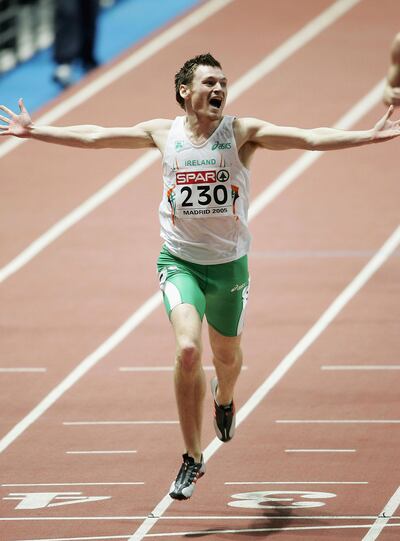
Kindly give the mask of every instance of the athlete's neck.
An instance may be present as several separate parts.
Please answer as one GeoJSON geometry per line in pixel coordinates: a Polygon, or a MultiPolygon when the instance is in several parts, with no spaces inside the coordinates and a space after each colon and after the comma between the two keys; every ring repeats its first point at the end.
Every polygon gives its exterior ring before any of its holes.
{"type": "Polygon", "coordinates": [[[215,131],[217,129],[223,118],[223,117],[215,119],[210,119],[206,117],[200,117],[196,115],[192,114],[187,114],[185,118],[184,124],[186,133],[189,139],[195,144],[201,144],[210,138],[210,137],[215,131]]]}

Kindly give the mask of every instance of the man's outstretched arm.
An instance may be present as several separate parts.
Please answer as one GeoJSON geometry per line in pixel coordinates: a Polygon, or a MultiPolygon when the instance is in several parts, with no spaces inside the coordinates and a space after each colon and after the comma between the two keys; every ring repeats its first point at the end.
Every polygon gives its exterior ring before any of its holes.
{"type": "Polygon", "coordinates": [[[342,149],[386,141],[400,136],[400,120],[391,121],[390,117],[393,111],[392,105],[385,114],[372,129],[355,131],[330,128],[300,129],[302,128],[277,126],[257,119],[240,119],[239,137],[243,143],[249,142],[268,149],[275,150],[296,149],[324,151],[342,149]]]}
{"type": "Polygon", "coordinates": [[[19,102],[19,115],[1,104],[0,109],[8,116],[0,115],[0,119],[3,123],[0,127],[0,136],[10,135],[22,138],[29,138],[50,143],[82,148],[100,149],[105,148],[145,148],[159,146],[157,140],[160,133],[168,129],[170,121],[161,119],[144,122],[131,127],[111,128],[92,125],[85,125],[61,127],[51,126],[38,126],[33,123],[29,113],[25,107],[22,98],[19,102]]]}

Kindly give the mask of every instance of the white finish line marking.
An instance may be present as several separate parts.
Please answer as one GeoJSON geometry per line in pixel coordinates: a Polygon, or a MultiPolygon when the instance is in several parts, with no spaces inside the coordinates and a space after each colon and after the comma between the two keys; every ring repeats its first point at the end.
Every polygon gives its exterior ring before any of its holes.
{"type": "Polygon", "coordinates": [[[137,453],[137,450],[92,450],[88,451],[67,451],[64,453],[73,455],[92,454],[133,454],[137,453]]]}
{"type": "Polygon", "coordinates": [[[46,487],[69,486],[105,486],[136,485],[144,485],[144,482],[81,482],[83,483],[75,482],[68,482],[64,483],[15,483],[1,484],[0,486],[5,487],[46,487]]]}
{"type": "Polygon", "coordinates": [[[45,368],[38,367],[36,368],[20,367],[18,368],[0,368],[0,373],[43,373],[47,371],[47,369],[45,368]]]}
{"type": "Polygon", "coordinates": [[[288,453],[353,453],[357,451],[354,449],[286,449],[285,452],[288,453]]]}
{"type": "Polygon", "coordinates": [[[339,370],[347,371],[351,371],[356,370],[363,371],[390,370],[388,371],[395,370],[400,370],[400,365],[323,365],[320,370],[333,371],[341,371],[339,370]]]}
{"type": "Polygon", "coordinates": [[[282,423],[291,424],[399,424],[400,420],[345,420],[340,420],[277,420],[274,422],[284,424],[282,423]]]}
{"type": "Polygon", "coordinates": [[[362,541],[373,541],[377,539],[377,538],[384,528],[394,525],[392,524],[387,524],[387,523],[400,505],[400,486],[399,486],[382,511],[371,528],[363,538],[362,541]]]}
{"type": "Polygon", "coordinates": [[[239,482],[225,482],[225,485],[366,485],[370,483],[367,481],[356,482],[350,481],[243,481],[239,482]]]}
{"type": "Polygon", "coordinates": [[[66,426],[74,426],[107,425],[175,425],[179,424],[179,421],[67,421],[62,424],[66,426]]]}
{"type": "MultiPolygon", "coordinates": [[[[264,515],[260,516],[256,515],[241,515],[237,516],[227,514],[222,516],[214,515],[198,516],[196,515],[192,516],[188,515],[180,516],[161,516],[157,518],[162,521],[187,521],[202,520],[206,521],[211,520],[236,520],[240,521],[245,520],[258,520],[262,521],[271,520],[308,520],[375,520],[381,517],[375,515],[305,515],[301,516],[285,515],[264,515]]],[[[144,520],[146,516],[117,516],[50,516],[4,517],[0,517],[0,521],[7,522],[17,522],[21,521],[25,522],[32,521],[118,521],[125,521],[144,520]]],[[[400,516],[391,516],[390,519],[400,519],[400,516]]],[[[151,535],[146,536],[151,538],[151,535]]]]}

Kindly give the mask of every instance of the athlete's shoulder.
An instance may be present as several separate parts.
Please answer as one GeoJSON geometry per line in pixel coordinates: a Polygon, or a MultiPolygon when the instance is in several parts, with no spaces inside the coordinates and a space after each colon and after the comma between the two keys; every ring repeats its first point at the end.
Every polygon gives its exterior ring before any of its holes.
{"type": "Polygon", "coordinates": [[[245,143],[250,140],[262,129],[273,126],[273,124],[257,118],[253,117],[236,117],[233,123],[233,128],[236,140],[239,148],[245,143]]]}
{"type": "Polygon", "coordinates": [[[155,119],[144,121],[139,124],[143,129],[151,134],[157,132],[163,131],[167,131],[171,128],[173,121],[172,119],[166,119],[159,118],[155,119]]]}

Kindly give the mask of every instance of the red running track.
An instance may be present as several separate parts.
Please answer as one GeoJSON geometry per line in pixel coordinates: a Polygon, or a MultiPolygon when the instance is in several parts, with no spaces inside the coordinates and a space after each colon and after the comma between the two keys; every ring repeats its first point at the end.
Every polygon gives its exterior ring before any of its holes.
{"type": "MultiPolygon", "coordinates": [[[[398,203],[400,196],[397,162],[398,140],[377,146],[306,156],[299,152],[259,152],[252,168],[252,200],[253,245],[250,256],[252,287],[244,337],[245,365],[236,393],[240,425],[233,442],[220,447],[214,438],[211,420],[211,395],[208,399],[204,435],[208,469],[190,502],[171,503],[166,494],[179,466],[182,447],[172,387],[173,339],[157,293],[155,261],[160,246],[157,211],[161,191],[160,161],[141,151],[82,151],[33,142],[1,145],[1,321],[0,400],[1,422],[0,541],[184,539],[189,536],[231,540],[276,536],[283,540],[337,539],[392,540],[400,539],[399,402],[399,332],[400,312],[398,203]],[[81,205],[133,164],[128,183],[85,215],[81,205]],[[32,258],[25,250],[39,238],[46,241],[32,258]],[[80,209],[70,227],[62,220],[75,209],[80,209]],[[291,183],[274,196],[272,191],[289,178],[291,183]],[[66,226],[51,238],[55,223],[66,226]]],[[[176,37],[174,24],[127,53],[41,112],[60,125],[83,123],[126,126],[144,119],[180,115],[173,99],[172,76],[185,59],[207,49],[220,59],[230,80],[231,100],[226,113],[259,117],[281,124],[309,127],[321,125],[369,128],[384,112],[378,84],[386,73],[391,40],[398,29],[400,6],[396,0],[329,1],[325,0],[239,0],[206,2],[200,8],[216,10],[199,23],[201,11],[177,21],[180,29],[193,20],[195,25],[176,37]],[[156,43],[162,44],[140,64],[134,61],[156,43]],[[133,63],[122,76],[114,75],[124,62],[133,63]],[[115,76],[105,87],[105,76],[115,76]]],[[[206,348],[203,363],[208,366],[211,358],[206,348]]]]}

